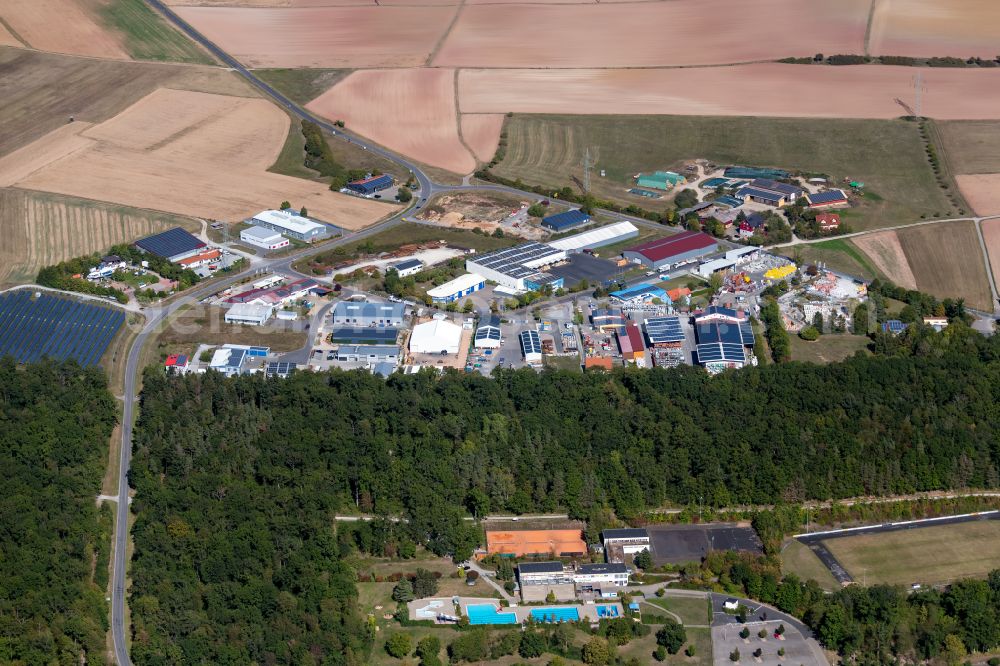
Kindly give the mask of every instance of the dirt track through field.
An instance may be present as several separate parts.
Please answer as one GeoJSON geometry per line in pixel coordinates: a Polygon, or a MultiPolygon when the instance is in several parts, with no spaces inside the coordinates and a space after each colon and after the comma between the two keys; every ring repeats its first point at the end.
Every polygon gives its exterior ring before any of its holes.
{"type": "Polygon", "coordinates": [[[279,153],[291,123],[287,114],[266,100],[162,89],[143,99],[110,120],[88,129],[83,122],[45,137],[21,151],[0,160],[0,173],[16,174],[19,162],[30,162],[31,173],[14,181],[20,187],[119,203],[135,207],[227,221],[240,220],[286,199],[296,207],[306,206],[315,217],[352,230],[367,226],[396,209],[391,205],[332,192],[322,183],[265,172],[279,153]],[[45,146],[45,166],[30,160],[38,145],[45,146]]]}
{"type": "Polygon", "coordinates": [[[854,244],[868,256],[880,271],[896,284],[909,289],[917,289],[917,281],[906,255],[903,250],[896,231],[887,231],[857,237],[853,239],[854,244]]]}

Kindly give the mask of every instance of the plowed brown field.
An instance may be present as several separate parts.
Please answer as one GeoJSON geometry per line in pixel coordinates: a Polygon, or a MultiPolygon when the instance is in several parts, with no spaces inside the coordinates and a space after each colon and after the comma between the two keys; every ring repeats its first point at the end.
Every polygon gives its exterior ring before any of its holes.
{"type": "Polygon", "coordinates": [[[501,130],[503,126],[504,114],[463,114],[461,118],[462,135],[466,143],[472,150],[476,158],[481,162],[489,162],[492,158],[497,149],[501,130]]]}
{"type": "Polygon", "coordinates": [[[729,0],[679,0],[671,2],[553,5],[539,4],[466,6],[434,60],[436,66],[505,68],[528,67],[582,68],[587,67],[632,67],[678,65],[702,65],[754,61],[827,53],[862,53],[869,0],[840,0],[835,3],[819,3],[806,0],[754,0],[750,11],[746,3],[729,0]]]}
{"type": "Polygon", "coordinates": [[[178,7],[175,11],[209,38],[243,62],[254,67],[362,67],[413,67],[423,65],[456,12],[454,7],[364,7],[326,7],[291,9],[211,7],[178,7]]]}
{"type": "MultiPolygon", "coordinates": [[[[110,120],[88,129],[81,123],[76,131],[62,130],[57,138],[43,138],[49,163],[15,182],[17,186],[199,217],[237,221],[283,200],[308,207],[314,217],[351,229],[367,226],[395,208],[386,204],[334,193],[321,183],[265,172],[280,152],[289,128],[289,116],[266,100],[160,89],[110,120]],[[81,148],[81,140],[90,144],[81,148]]],[[[19,151],[0,160],[0,173],[14,173],[19,162],[32,152],[19,151]]]]}
{"type": "Polygon", "coordinates": [[[0,18],[29,46],[38,50],[69,54],[109,58],[125,59],[129,57],[118,38],[101,24],[93,9],[96,3],[86,3],[79,0],[4,0],[0,5],[0,18]]]}
{"type": "Polygon", "coordinates": [[[975,55],[989,60],[997,57],[1000,40],[1000,3],[993,0],[878,0],[875,6],[870,37],[870,52],[877,55],[920,56],[951,56],[965,58],[975,55]]]}
{"type": "Polygon", "coordinates": [[[1000,215],[1000,174],[992,173],[988,174],[979,174],[959,175],[955,177],[961,193],[977,215],[983,216],[992,215],[1000,215]]]}
{"type": "Polygon", "coordinates": [[[389,148],[413,157],[429,165],[465,175],[475,169],[475,159],[460,141],[455,107],[454,70],[413,68],[397,70],[375,70],[355,72],[308,105],[309,109],[327,118],[344,120],[347,127],[389,148]]]}

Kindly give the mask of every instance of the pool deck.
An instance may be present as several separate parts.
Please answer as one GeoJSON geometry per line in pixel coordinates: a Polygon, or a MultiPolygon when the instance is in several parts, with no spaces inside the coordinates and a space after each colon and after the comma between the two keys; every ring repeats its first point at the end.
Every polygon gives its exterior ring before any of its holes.
{"type": "MultiPolygon", "coordinates": [[[[602,601],[594,603],[565,603],[540,606],[535,605],[525,606],[512,606],[508,608],[500,608],[499,600],[487,598],[477,598],[459,597],[458,601],[462,614],[467,617],[468,613],[467,609],[468,605],[478,605],[489,604],[493,605],[502,613],[515,613],[518,623],[524,623],[531,614],[532,610],[542,611],[553,608],[576,608],[581,620],[596,622],[601,619],[598,614],[597,606],[606,606],[615,608],[618,617],[624,616],[624,609],[621,603],[616,601],[602,601]]],[[[425,615],[427,611],[448,615],[455,615],[453,599],[449,597],[436,597],[415,600],[408,603],[409,616],[410,620],[419,620],[436,619],[425,615]],[[424,610],[423,615],[418,611],[424,610]]]]}

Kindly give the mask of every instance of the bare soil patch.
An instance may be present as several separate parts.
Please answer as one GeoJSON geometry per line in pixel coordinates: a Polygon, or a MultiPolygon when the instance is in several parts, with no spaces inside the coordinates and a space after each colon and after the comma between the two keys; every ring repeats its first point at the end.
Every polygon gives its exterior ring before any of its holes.
{"type": "MultiPolygon", "coordinates": [[[[165,89],[157,91],[109,121],[86,130],[92,145],[66,154],[15,183],[19,186],[192,216],[232,221],[242,219],[285,199],[297,206],[307,206],[314,217],[351,229],[367,226],[396,208],[389,205],[331,192],[325,184],[266,172],[282,148],[291,122],[286,114],[266,100],[224,96],[165,89]]],[[[76,149],[79,135],[64,137],[64,144],[76,149]]],[[[57,145],[46,148],[52,156],[61,154],[57,145]]]]}
{"type": "Polygon", "coordinates": [[[427,164],[460,174],[471,173],[476,167],[475,159],[460,141],[455,105],[454,70],[421,68],[359,71],[352,74],[309,104],[307,108],[327,118],[344,120],[347,127],[391,149],[410,156],[427,164]]]}
{"type": "Polygon", "coordinates": [[[736,0],[678,0],[670,2],[650,2],[622,5],[588,4],[522,4],[514,8],[505,4],[466,6],[432,64],[449,67],[553,67],[558,68],[699,65],[745,62],[828,53],[862,53],[869,0],[842,0],[836,3],[818,3],[805,0],[755,0],[752,11],[736,0]]]}
{"type": "Polygon", "coordinates": [[[992,275],[995,284],[1000,284],[1000,219],[994,219],[985,221],[981,223],[982,233],[988,252],[992,275]]]}
{"type": "Polygon", "coordinates": [[[462,135],[466,144],[471,148],[476,158],[483,163],[489,162],[493,157],[498,147],[504,120],[504,114],[462,114],[461,119],[462,135]]]}
{"type": "Polygon", "coordinates": [[[955,176],[956,181],[963,196],[976,213],[981,216],[1000,214],[1000,174],[991,173],[989,174],[972,174],[955,176]]]}
{"type": "Polygon", "coordinates": [[[349,7],[260,8],[219,7],[177,7],[176,13],[239,60],[253,67],[414,67],[424,63],[456,11],[453,7],[384,7],[372,5],[349,7]]]}
{"type": "Polygon", "coordinates": [[[869,257],[879,270],[892,280],[895,284],[911,289],[917,289],[917,281],[901,245],[896,231],[886,231],[857,237],[853,239],[854,244],[862,250],[869,257]]]}
{"type": "Polygon", "coordinates": [[[129,58],[117,36],[103,26],[95,11],[99,4],[86,0],[4,0],[0,12],[0,18],[13,29],[28,46],[42,51],[107,58],[124,59],[129,58]]]}
{"type": "Polygon", "coordinates": [[[943,2],[932,0],[878,0],[873,17],[869,45],[871,53],[878,55],[893,55],[918,57],[951,56],[966,58],[973,56],[991,59],[997,57],[997,46],[1000,41],[1000,4],[992,0],[950,0],[943,2]]]}
{"type": "MultiPolygon", "coordinates": [[[[477,228],[489,234],[502,226],[500,222],[529,202],[510,195],[484,192],[467,192],[456,194],[442,195],[428,203],[415,218],[421,221],[450,228],[469,230],[477,228]]],[[[519,229],[504,228],[505,233],[515,231],[527,238],[540,238],[543,234],[539,228],[522,225],[519,229]]]]}
{"type": "MultiPolygon", "coordinates": [[[[913,68],[873,66],[843,67],[817,67],[770,63],[712,68],[661,69],[496,70],[476,69],[462,70],[459,75],[460,111],[468,113],[496,113],[500,112],[593,114],[741,115],[790,117],[893,118],[907,114],[897,101],[913,100],[913,68]]],[[[1000,69],[928,69],[924,71],[923,115],[943,119],[980,119],[1000,117],[1000,69]]]]}

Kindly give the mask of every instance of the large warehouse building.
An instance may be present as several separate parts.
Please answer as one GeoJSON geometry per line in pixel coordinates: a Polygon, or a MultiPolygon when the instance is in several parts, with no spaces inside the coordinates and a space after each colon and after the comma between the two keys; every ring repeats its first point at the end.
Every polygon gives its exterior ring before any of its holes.
{"type": "Polygon", "coordinates": [[[255,215],[248,223],[276,231],[289,237],[306,242],[311,242],[329,235],[331,229],[323,224],[314,221],[297,213],[293,210],[287,209],[283,210],[267,210],[255,215]]]}
{"type": "Polygon", "coordinates": [[[710,253],[715,250],[717,243],[716,239],[702,232],[686,231],[665,238],[653,240],[628,249],[622,253],[625,258],[652,268],[658,269],[682,262],[695,259],[710,253]]]}
{"type": "Polygon", "coordinates": [[[462,328],[454,323],[444,320],[435,319],[415,326],[412,331],[409,344],[410,352],[420,354],[438,354],[455,355],[459,353],[462,335],[462,328]]]}
{"type": "Polygon", "coordinates": [[[143,238],[135,242],[135,246],[143,251],[160,257],[172,262],[177,262],[199,254],[208,245],[179,226],[163,232],[143,238]]]}
{"type": "Polygon", "coordinates": [[[559,232],[586,223],[590,221],[590,216],[579,209],[575,209],[547,216],[543,218],[541,225],[554,231],[559,232]]]}
{"type": "Polygon", "coordinates": [[[508,289],[517,292],[539,289],[546,285],[550,285],[555,289],[563,286],[563,280],[543,272],[543,268],[566,259],[566,252],[547,245],[535,242],[528,242],[517,246],[498,250],[481,255],[474,255],[466,260],[466,270],[479,275],[508,289]]]}
{"type": "Polygon", "coordinates": [[[597,248],[617,243],[638,236],[638,229],[632,223],[625,221],[590,230],[565,238],[547,243],[551,247],[568,253],[597,248]]]}
{"type": "Polygon", "coordinates": [[[397,328],[402,326],[405,312],[405,305],[401,303],[391,303],[340,301],[335,305],[332,316],[334,326],[367,327],[390,327],[397,328]]]}

